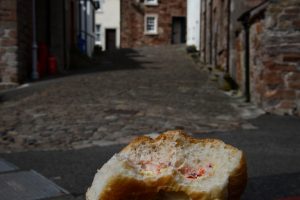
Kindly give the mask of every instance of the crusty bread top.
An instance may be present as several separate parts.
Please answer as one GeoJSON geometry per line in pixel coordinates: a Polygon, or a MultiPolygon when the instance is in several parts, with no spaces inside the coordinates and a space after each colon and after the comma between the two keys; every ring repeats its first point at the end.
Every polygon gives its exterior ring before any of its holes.
{"type": "Polygon", "coordinates": [[[173,192],[177,193],[171,199],[179,196],[183,196],[177,199],[207,199],[238,199],[243,191],[245,187],[247,177],[245,159],[241,151],[219,140],[213,139],[195,139],[180,131],[170,131],[160,135],[154,139],[145,136],[139,137],[132,142],[119,153],[114,156],[98,173],[95,178],[92,186],[87,195],[87,199],[91,200],[106,199],[116,200],[125,199],[146,199],[142,194],[146,194],[151,199],[156,199],[160,196],[164,199],[173,192]],[[136,188],[141,187],[144,192],[138,191],[138,194],[130,185],[134,184],[136,188]]]}

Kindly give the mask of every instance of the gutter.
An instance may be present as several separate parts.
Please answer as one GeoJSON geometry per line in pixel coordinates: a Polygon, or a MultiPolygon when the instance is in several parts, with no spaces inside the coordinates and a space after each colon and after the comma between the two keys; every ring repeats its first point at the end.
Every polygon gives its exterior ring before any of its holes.
{"type": "Polygon", "coordinates": [[[264,11],[265,11],[268,5],[270,0],[267,0],[249,10],[241,15],[238,19],[242,24],[245,32],[245,36],[244,40],[245,44],[245,58],[244,62],[245,72],[245,92],[246,102],[250,102],[251,101],[250,84],[250,28],[253,21],[252,20],[258,16],[264,11]]]}

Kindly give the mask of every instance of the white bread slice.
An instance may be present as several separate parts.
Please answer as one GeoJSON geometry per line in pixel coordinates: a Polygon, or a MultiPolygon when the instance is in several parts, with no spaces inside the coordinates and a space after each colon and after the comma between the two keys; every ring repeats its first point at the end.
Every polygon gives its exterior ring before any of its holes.
{"type": "Polygon", "coordinates": [[[211,139],[194,139],[179,131],[169,131],[153,139],[144,136],[138,138],[132,142],[119,153],[114,155],[96,174],[93,182],[86,195],[86,200],[156,200],[160,199],[187,200],[239,199],[246,186],[247,176],[246,163],[243,153],[239,150],[219,140],[211,139]]]}

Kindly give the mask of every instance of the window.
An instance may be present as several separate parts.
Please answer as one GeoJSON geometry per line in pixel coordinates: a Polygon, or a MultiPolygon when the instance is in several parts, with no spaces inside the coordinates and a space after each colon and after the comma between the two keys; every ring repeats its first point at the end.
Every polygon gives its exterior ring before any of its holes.
{"type": "Polygon", "coordinates": [[[157,27],[158,23],[157,22],[157,17],[158,19],[157,15],[153,14],[151,15],[146,15],[145,18],[145,34],[157,34],[157,27]]]}
{"type": "Polygon", "coordinates": [[[101,25],[100,24],[96,24],[95,29],[96,42],[101,42],[101,25]]]}
{"type": "Polygon", "coordinates": [[[98,8],[97,11],[102,11],[102,0],[95,0],[96,7],[98,8]]]}
{"type": "Polygon", "coordinates": [[[151,5],[149,6],[154,5],[158,5],[158,0],[145,0],[145,5],[151,5]]]}

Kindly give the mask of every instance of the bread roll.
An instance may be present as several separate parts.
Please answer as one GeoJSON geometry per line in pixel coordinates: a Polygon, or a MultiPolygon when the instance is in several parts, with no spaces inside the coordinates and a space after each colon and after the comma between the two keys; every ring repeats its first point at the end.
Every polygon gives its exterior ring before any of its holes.
{"type": "Polygon", "coordinates": [[[194,139],[180,131],[170,131],[160,135],[154,139],[147,137],[139,137],[132,142],[119,153],[114,155],[97,173],[94,178],[93,182],[86,195],[86,200],[169,200],[197,200],[230,199],[240,199],[246,185],[247,175],[245,158],[241,151],[219,140],[213,139],[194,139]]]}

